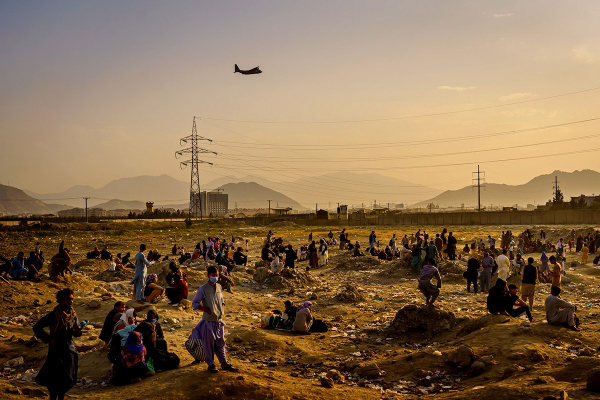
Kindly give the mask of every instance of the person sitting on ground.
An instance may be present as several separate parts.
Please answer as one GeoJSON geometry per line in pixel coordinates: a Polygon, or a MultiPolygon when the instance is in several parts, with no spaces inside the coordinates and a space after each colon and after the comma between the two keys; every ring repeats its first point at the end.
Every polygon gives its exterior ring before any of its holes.
{"type": "Polygon", "coordinates": [[[60,245],[58,254],[51,258],[50,273],[50,278],[53,282],[57,281],[59,275],[64,277],[66,272],[72,273],[74,272],[70,269],[71,261],[69,250],[60,245]]]}
{"type": "Polygon", "coordinates": [[[160,261],[161,254],[155,249],[154,251],[150,251],[148,254],[148,258],[147,256],[148,261],[160,261]]]}
{"type": "Polygon", "coordinates": [[[271,262],[276,257],[275,253],[271,250],[269,245],[267,242],[263,248],[261,252],[261,258],[264,262],[265,261],[271,262]]]}
{"type": "Polygon", "coordinates": [[[283,269],[284,265],[283,259],[283,255],[281,252],[271,263],[269,269],[270,267],[270,271],[274,274],[277,274],[283,269]]]}
{"type": "Polygon", "coordinates": [[[426,305],[429,307],[434,307],[434,303],[439,295],[442,284],[441,278],[440,274],[438,270],[435,266],[435,260],[431,258],[427,260],[427,264],[423,266],[418,283],[418,287],[425,297],[426,301],[426,305]],[[431,279],[435,278],[438,284],[435,286],[431,283],[431,279]]]}
{"type": "Polygon", "coordinates": [[[153,303],[157,303],[159,299],[157,298],[163,294],[164,290],[163,288],[157,285],[158,277],[156,274],[150,274],[146,280],[146,284],[144,290],[144,300],[153,303]]]}
{"type": "Polygon", "coordinates": [[[294,269],[295,267],[295,261],[297,258],[297,254],[295,250],[294,252],[292,245],[290,245],[292,244],[288,245],[284,251],[285,255],[285,259],[284,266],[286,268],[294,269]]]}
{"type": "Polygon", "coordinates": [[[114,334],[123,329],[131,325],[136,325],[137,312],[132,308],[126,310],[126,312],[121,315],[118,321],[114,324],[113,334],[114,334]]]}
{"type": "Polygon", "coordinates": [[[508,296],[505,297],[506,304],[505,305],[505,310],[507,314],[515,318],[516,318],[525,312],[530,322],[533,322],[533,320],[529,306],[525,302],[519,298],[517,294],[519,288],[514,284],[510,284],[508,287],[508,296]],[[519,306],[517,309],[513,308],[516,302],[519,306]]]}
{"type": "Polygon", "coordinates": [[[599,267],[600,261],[600,255],[596,256],[593,260],[593,266],[597,267],[598,265],[599,267]]]}
{"type": "Polygon", "coordinates": [[[16,257],[12,261],[12,266],[8,272],[12,279],[26,279],[34,281],[39,282],[38,273],[37,269],[33,265],[25,266],[25,261],[24,252],[19,252],[16,257]]]}
{"type": "Polygon", "coordinates": [[[162,328],[159,322],[158,323],[159,317],[157,311],[153,309],[148,311],[146,319],[139,324],[135,329],[134,332],[140,332],[142,335],[142,343],[146,349],[148,358],[152,358],[158,349],[165,351],[167,351],[167,343],[164,337],[162,328]]]}
{"type": "Polygon", "coordinates": [[[135,267],[131,262],[130,260],[131,256],[130,252],[127,252],[122,258],[122,264],[124,267],[125,268],[135,268],[135,267]]]}
{"type": "Polygon", "coordinates": [[[180,303],[183,299],[187,299],[188,295],[188,286],[186,281],[182,279],[180,275],[174,274],[171,280],[171,285],[166,288],[166,295],[169,300],[171,306],[178,307],[180,303]]]}
{"type": "Polygon", "coordinates": [[[105,246],[101,252],[100,255],[100,259],[105,260],[109,260],[112,258],[112,254],[109,252],[108,247],[109,246],[105,246]]]}
{"type": "Polygon", "coordinates": [[[297,308],[295,318],[292,327],[292,332],[304,334],[309,334],[309,331],[313,323],[312,311],[312,302],[306,300],[303,305],[302,305],[297,308]]]}
{"type": "Polygon", "coordinates": [[[100,333],[99,338],[103,341],[108,344],[112,336],[114,330],[114,326],[120,318],[125,309],[125,303],[121,301],[117,301],[114,305],[112,310],[110,310],[106,317],[100,333]],[[117,319],[116,315],[120,315],[117,319]]]}
{"type": "Polygon", "coordinates": [[[110,383],[116,385],[120,385],[128,383],[135,383],[140,382],[142,378],[154,375],[154,372],[149,369],[146,363],[146,358],[147,352],[142,342],[142,334],[138,332],[130,332],[125,345],[122,350],[117,362],[113,365],[114,373],[110,383]]]}
{"type": "Polygon", "coordinates": [[[294,305],[292,301],[288,300],[284,301],[285,310],[284,312],[287,317],[284,321],[283,319],[283,325],[284,329],[292,329],[296,316],[297,311],[297,307],[295,306],[294,305]]]}
{"type": "Polygon", "coordinates": [[[121,253],[117,253],[117,255],[113,258],[112,262],[113,261],[115,265],[115,271],[118,271],[123,270],[123,265],[122,260],[121,253]]]}
{"type": "MultiPolygon", "coordinates": [[[[202,252],[200,243],[197,243],[191,255],[191,260],[193,261],[201,257],[202,256],[202,252]]],[[[176,251],[175,255],[177,255],[177,251],[176,251]]]]}
{"type": "Polygon", "coordinates": [[[356,257],[364,256],[364,252],[363,254],[360,250],[360,245],[358,241],[356,241],[356,242],[353,249],[353,256],[356,257]]]}
{"type": "Polygon", "coordinates": [[[297,251],[297,260],[300,261],[306,261],[307,259],[307,247],[305,246],[301,246],[297,251]]]}
{"type": "Polygon", "coordinates": [[[236,265],[242,265],[247,266],[247,256],[243,253],[243,249],[242,247],[238,247],[236,252],[234,252],[233,257],[233,259],[236,265]]]}
{"type": "Polygon", "coordinates": [[[25,267],[27,267],[28,268],[31,264],[38,272],[39,273],[43,267],[44,260],[42,255],[41,254],[34,251],[33,251],[29,253],[31,254],[30,255],[25,261],[25,267]]]}
{"type": "Polygon", "coordinates": [[[579,320],[574,313],[578,308],[574,305],[561,299],[560,295],[561,291],[560,287],[552,286],[551,289],[551,294],[546,298],[545,302],[546,318],[549,324],[554,325],[560,325],[567,326],[570,330],[579,331],[579,320]]]}
{"type": "Polygon", "coordinates": [[[385,251],[379,251],[381,252],[377,253],[377,258],[380,260],[387,261],[387,256],[385,251]]]}
{"type": "Polygon", "coordinates": [[[100,249],[99,251],[98,247],[95,247],[94,250],[91,251],[86,254],[87,259],[99,259],[101,254],[100,249]]]}
{"type": "Polygon", "coordinates": [[[392,261],[394,256],[394,255],[390,247],[388,245],[385,250],[385,253],[387,261],[392,261]]]}
{"type": "Polygon", "coordinates": [[[8,259],[2,256],[0,256],[0,276],[1,276],[5,279],[9,276],[8,273],[12,266],[11,260],[8,259]]]}
{"type": "Polygon", "coordinates": [[[506,282],[501,279],[498,279],[493,287],[489,289],[487,300],[487,308],[490,313],[494,315],[501,313],[506,314],[506,308],[508,293],[507,286],[506,282]]]}

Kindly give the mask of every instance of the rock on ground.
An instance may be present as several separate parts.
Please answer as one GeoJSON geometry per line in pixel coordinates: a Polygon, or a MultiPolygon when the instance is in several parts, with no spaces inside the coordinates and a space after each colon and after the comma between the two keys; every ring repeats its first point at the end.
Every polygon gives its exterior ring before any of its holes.
{"type": "Polygon", "coordinates": [[[366,299],[362,294],[357,286],[352,284],[348,284],[346,288],[336,295],[335,298],[336,301],[341,302],[355,303],[364,302],[366,299]]]}
{"type": "Polygon", "coordinates": [[[462,345],[449,354],[447,361],[458,366],[465,367],[469,367],[473,364],[474,358],[474,353],[470,346],[462,345]]]}
{"type": "Polygon", "coordinates": [[[419,306],[412,304],[408,304],[398,311],[390,327],[390,334],[394,336],[400,336],[409,333],[418,332],[425,333],[430,337],[440,333],[451,329],[458,320],[453,313],[423,306],[419,306]]]}

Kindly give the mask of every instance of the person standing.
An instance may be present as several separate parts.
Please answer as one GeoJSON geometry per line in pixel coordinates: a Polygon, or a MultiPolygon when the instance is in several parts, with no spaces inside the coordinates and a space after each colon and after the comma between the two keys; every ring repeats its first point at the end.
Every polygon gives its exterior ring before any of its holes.
{"type": "Polygon", "coordinates": [[[523,301],[529,300],[529,307],[530,311],[533,311],[533,306],[535,290],[537,279],[539,272],[537,266],[533,265],[534,260],[531,256],[528,259],[528,264],[523,268],[522,275],[522,281],[521,290],[523,301]]]}
{"type": "Polygon", "coordinates": [[[77,315],[73,308],[74,292],[70,289],[61,289],[56,296],[58,304],[53,311],[43,317],[32,327],[36,337],[49,345],[48,355],[44,364],[35,379],[36,383],[48,387],[50,400],[63,400],[66,393],[77,383],[78,367],[78,354],[73,339],[82,335],[81,328],[78,324],[77,315]],[[49,328],[49,333],[45,332],[45,328],[49,328]]]}
{"type": "Polygon", "coordinates": [[[221,320],[224,314],[224,300],[221,286],[217,283],[219,278],[217,270],[214,266],[207,267],[207,276],[208,280],[204,285],[200,286],[192,302],[193,309],[195,309],[203,311],[202,320],[197,324],[192,333],[191,338],[201,340],[203,349],[208,367],[208,371],[212,373],[219,372],[214,364],[214,357],[215,353],[221,365],[221,369],[234,372],[239,370],[227,362],[225,347],[224,327],[225,323],[221,320]]]}
{"type": "Polygon", "coordinates": [[[389,243],[389,247],[394,257],[396,254],[396,234],[393,234],[392,238],[391,238],[389,243]]]}
{"type": "Polygon", "coordinates": [[[555,286],[560,288],[561,284],[562,271],[561,270],[561,264],[557,262],[556,258],[555,256],[551,256],[549,260],[551,265],[552,265],[552,274],[551,272],[552,280],[552,286],[555,286]]]}
{"type": "Polygon", "coordinates": [[[477,279],[478,281],[478,271],[480,267],[480,262],[475,258],[473,257],[468,260],[467,265],[467,271],[465,271],[464,276],[467,281],[467,292],[471,293],[470,292],[471,282],[474,288],[474,293],[477,294],[478,290],[477,279]]]}
{"type": "Polygon", "coordinates": [[[498,267],[497,271],[498,273],[498,278],[503,279],[501,280],[507,281],[509,276],[510,276],[510,261],[508,257],[507,256],[507,250],[503,248],[502,253],[496,260],[498,267]]]}
{"type": "Polygon", "coordinates": [[[436,234],[436,237],[434,243],[436,247],[437,251],[438,257],[440,260],[444,259],[443,252],[443,242],[440,236],[440,234],[436,234]]]}
{"type": "Polygon", "coordinates": [[[375,248],[376,242],[376,236],[375,231],[372,231],[370,235],[369,236],[369,248],[368,250],[372,249],[370,248],[375,248]]]}
{"type": "Polygon", "coordinates": [[[344,250],[346,245],[346,238],[345,229],[343,229],[340,234],[339,239],[339,248],[340,250],[344,250]]]}
{"type": "Polygon", "coordinates": [[[296,251],[294,251],[291,244],[289,245],[288,245],[285,251],[285,263],[284,267],[294,269],[295,267],[295,261],[298,257],[296,251]]]}
{"type": "Polygon", "coordinates": [[[325,240],[321,238],[320,242],[319,251],[319,266],[325,266],[328,262],[328,247],[325,240]]]}
{"type": "Polygon", "coordinates": [[[456,249],[457,241],[452,232],[449,232],[447,248],[447,252],[450,260],[454,261],[456,258],[456,249]]]}
{"type": "Polygon", "coordinates": [[[144,302],[144,286],[146,281],[147,275],[147,266],[154,264],[154,262],[148,261],[144,254],[146,248],[146,244],[140,244],[140,251],[136,254],[135,259],[135,272],[130,284],[134,285],[134,299],[140,302],[144,302]]]}
{"type": "Polygon", "coordinates": [[[589,250],[585,242],[581,250],[581,254],[582,254],[581,258],[581,262],[582,264],[586,264],[588,260],[588,256],[589,250]]]}
{"type": "Polygon", "coordinates": [[[493,257],[492,259],[487,252],[485,252],[484,257],[482,261],[482,267],[483,267],[480,278],[481,291],[487,293],[489,292],[491,282],[492,270],[494,263],[493,257]]]}

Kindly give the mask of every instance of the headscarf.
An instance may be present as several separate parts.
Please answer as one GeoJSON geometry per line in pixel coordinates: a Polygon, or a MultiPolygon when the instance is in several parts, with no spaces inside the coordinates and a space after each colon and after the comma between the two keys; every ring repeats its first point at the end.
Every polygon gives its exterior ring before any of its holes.
{"type": "Polygon", "coordinates": [[[123,363],[125,367],[130,368],[139,363],[142,363],[145,367],[145,362],[146,350],[142,343],[142,333],[133,331],[128,335],[127,341],[121,352],[121,356],[123,363]]]}
{"type": "Polygon", "coordinates": [[[303,309],[306,308],[310,308],[308,307],[312,306],[312,302],[308,301],[305,301],[302,305],[297,308],[297,312],[299,312],[303,309]]]}
{"type": "Polygon", "coordinates": [[[540,259],[542,263],[543,262],[548,262],[549,260],[549,258],[547,256],[545,251],[543,251],[540,259]]]}
{"type": "Polygon", "coordinates": [[[74,308],[71,307],[70,311],[68,313],[63,310],[58,304],[53,311],[56,321],[51,330],[51,334],[54,334],[59,331],[64,327],[70,327],[71,322],[75,321],[77,317],[74,308]]]}
{"type": "Polygon", "coordinates": [[[152,280],[157,279],[158,279],[158,278],[157,274],[153,273],[151,274],[149,274],[146,280],[146,285],[148,285],[152,280]]]}
{"type": "Polygon", "coordinates": [[[125,313],[121,315],[120,321],[123,321],[125,327],[126,327],[132,324],[129,323],[129,318],[134,318],[134,315],[133,315],[135,311],[132,307],[125,312],[125,313]]]}

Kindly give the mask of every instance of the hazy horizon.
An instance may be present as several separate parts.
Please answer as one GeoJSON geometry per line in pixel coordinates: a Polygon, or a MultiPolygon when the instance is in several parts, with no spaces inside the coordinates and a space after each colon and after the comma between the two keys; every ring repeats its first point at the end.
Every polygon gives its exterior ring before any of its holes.
{"type": "MultiPolygon", "coordinates": [[[[331,182],[309,182],[309,177],[337,171],[375,172],[443,191],[468,186],[479,161],[489,183],[522,184],[541,174],[586,169],[600,170],[597,150],[581,153],[576,151],[600,148],[599,121],[579,122],[599,117],[600,93],[597,70],[600,63],[600,4],[580,1],[565,3],[503,1],[407,2],[388,1],[366,2],[349,0],[344,2],[288,1],[165,2],[145,1],[86,3],[30,1],[0,4],[0,94],[0,147],[6,150],[0,160],[0,183],[40,193],[61,192],[77,184],[99,188],[117,178],[166,174],[182,181],[189,180],[189,169],[181,170],[173,152],[180,150],[179,138],[189,135],[193,116],[199,116],[198,133],[215,141],[204,146],[220,154],[202,158],[215,163],[213,168],[201,166],[201,185],[225,175],[254,175],[276,182],[307,178],[307,188],[326,197],[331,182]],[[247,76],[232,73],[235,62],[242,68],[262,67],[263,75],[247,76]],[[516,133],[510,131],[570,123],[575,124],[516,133]],[[485,138],[461,140],[455,138],[493,134],[485,138]],[[358,120],[378,120],[365,122],[321,123],[358,120]],[[544,98],[581,91],[581,93],[540,100],[544,98]]],[[[368,201],[387,191],[375,186],[353,196],[368,201]]]]}

